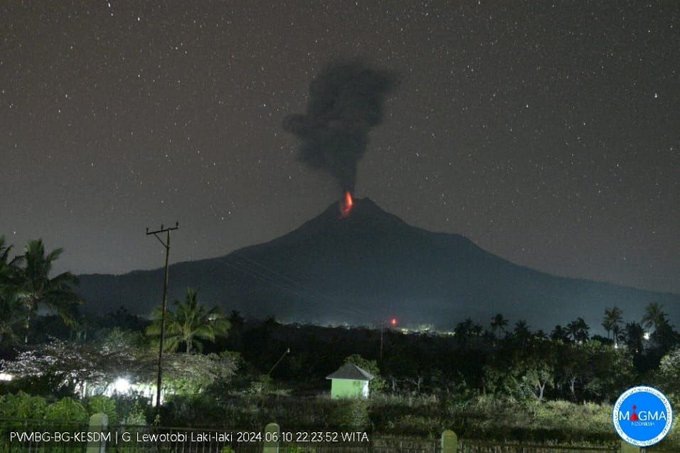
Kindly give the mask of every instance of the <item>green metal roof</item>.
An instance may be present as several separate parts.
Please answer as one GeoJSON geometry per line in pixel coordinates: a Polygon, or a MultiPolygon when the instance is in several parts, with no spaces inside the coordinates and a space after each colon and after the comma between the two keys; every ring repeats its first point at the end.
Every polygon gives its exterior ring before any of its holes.
{"type": "Polygon", "coordinates": [[[337,370],[333,373],[327,376],[326,379],[344,379],[357,380],[370,381],[375,377],[372,374],[357,366],[353,364],[348,363],[343,365],[337,370]]]}

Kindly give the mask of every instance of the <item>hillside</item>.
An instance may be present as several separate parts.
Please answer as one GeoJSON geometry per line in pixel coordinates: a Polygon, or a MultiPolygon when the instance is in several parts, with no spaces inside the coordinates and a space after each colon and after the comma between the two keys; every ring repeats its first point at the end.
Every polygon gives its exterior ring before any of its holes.
{"type": "MultiPolygon", "coordinates": [[[[532,328],[550,330],[556,323],[564,324],[582,315],[594,330],[599,328],[604,308],[616,305],[622,309],[627,320],[640,319],[646,304],[653,301],[663,304],[672,321],[680,319],[680,296],[641,290],[587,280],[558,277],[517,265],[484,251],[463,236],[431,232],[410,226],[367,199],[358,199],[349,217],[341,218],[337,203],[290,233],[269,242],[241,249],[222,257],[174,264],[170,268],[170,301],[181,297],[186,287],[196,287],[203,302],[222,306],[226,311],[237,310],[248,316],[259,317],[274,316],[281,320],[320,323],[378,324],[393,316],[398,317],[403,325],[432,324],[441,328],[450,327],[468,316],[486,325],[493,314],[500,312],[512,320],[525,319],[532,328]]],[[[119,275],[81,275],[80,289],[88,311],[102,313],[124,306],[134,313],[146,314],[159,303],[162,284],[162,269],[119,275]]]]}

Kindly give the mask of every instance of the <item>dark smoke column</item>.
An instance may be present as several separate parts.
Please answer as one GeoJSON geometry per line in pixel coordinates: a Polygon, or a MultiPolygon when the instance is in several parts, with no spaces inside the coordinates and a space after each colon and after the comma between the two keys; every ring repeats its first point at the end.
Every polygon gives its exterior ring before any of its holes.
{"type": "Polygon", "coordinates": [[[313,168],[326,170],[337,179],[343,191],[352,193],[355,187],[358,161],[364,156],[368,142],[368,135],[371,128],[382,122],[384,98],[395,85],[396,80],[392,73],[371,69],[359,61],[328,64],[310,84],[310,97],[306,114],[288,115],[284,121],[284,129],[294,134],[300,139],[299,158],[313,168]]]}

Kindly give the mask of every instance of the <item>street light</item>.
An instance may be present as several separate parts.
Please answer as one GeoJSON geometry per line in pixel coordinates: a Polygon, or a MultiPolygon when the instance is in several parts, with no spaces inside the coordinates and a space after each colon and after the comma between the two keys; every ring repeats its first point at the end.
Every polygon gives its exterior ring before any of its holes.
{"type": "Polygon", "coordinates": [[[127,379],[122,377],[118,377],[115,382],[114,380],[113,387],[115,392],[119,394],[124,395],[128,393],[130,389],[131,385],[130,381],[127,379]]]}

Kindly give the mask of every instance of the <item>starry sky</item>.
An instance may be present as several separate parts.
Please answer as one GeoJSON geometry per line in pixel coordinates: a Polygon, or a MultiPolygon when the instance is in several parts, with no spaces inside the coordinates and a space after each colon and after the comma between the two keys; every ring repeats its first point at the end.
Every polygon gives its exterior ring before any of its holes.
{"type": "Polygon", "coordinates": [[[144,229],[178,221],[181,229],[173,235],[172,262],[223,255],[235,249],[281,236],[321,212],[340,195],[335,181],[327,175],[307,168],[296,159],[297,139],[281,127],[285,116],[305,111],[310,81],[328,61],[359,57],[373,66],[399,74],[400,84],[386,99],[384,122],[371,132],[367,153],[359,166],[356,196],[368,197],[409,223],[429,230],[464,234],[485,249],[514,262],[559,275],[593,279],[680,294],[679,188],[680,150],[680,2],[602,1],[288,1],[62,1],[1,2],[0,20],[0,233],[19,248],[30,238],[44,238],[48,248],[64,247],[57,269],[83,273],[117,273],[162,266],[163,249],[144,229]]]}

